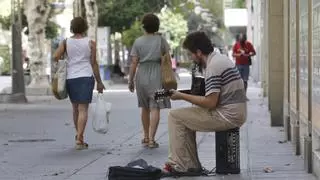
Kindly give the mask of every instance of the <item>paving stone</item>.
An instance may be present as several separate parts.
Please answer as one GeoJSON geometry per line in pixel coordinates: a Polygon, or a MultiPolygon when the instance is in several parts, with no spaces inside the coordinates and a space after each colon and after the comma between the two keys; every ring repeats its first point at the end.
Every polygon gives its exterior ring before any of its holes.
{"type": "MultiPolygon", "coordinates": [[[[161,111],[161,120],[157,137],[160,147],[152,150],[143,148],[140,143],[142,136],[140,117],[135,95],[124,91],[106,93],[107,100],[112,103],[112,112],[110,116],[110,131],[105,135],[96,134],[92,130],[90,115],[86,133],[86,138],[90,146],[88,150],[80,151],[74,150],[74,133],[70,102],[66,101],[48,100],[44,97],[31,99],[32,104],[24,105],[16,105],[0,104],[0,179],[9,180],[13,179],[38,180],[59,180],[63,179],[72,180],[80,180],[84,179],[97,180],[107,179],[106,174],[109,166],[124,165],[135,159],[142,158],[152,165],[161,167],[167,159],[168,147],[167,116],[168,110],[161,111]],[[54,141],[22,142],[18,142],[24,139],[54,139],[54,141]]],[[[305,173],[303,165],[303,158],[294,155],[294,148],[290,142],[279,143],[284,137],[284,132],[279,128],[270,127],[270,116],[267,108],[266,99],[259,97],[260,89],[253,87],[249,87],[248,92],[249,99],[248,106],[248,120],[240,130],[241,168],[241,175],[219,175],[211,177],[186,177],[178,179],[185,180],[255,180],[275,180],[279,179],[302,180],[316,180],[315,176],[305,173]],[[275,172],[269,173],[263,172],[264,167],[270,167],[275,172]]],[[[215,133],[198,133],[199,155],[202,164],[208,169],[215,167],[215,133]]],[[[174,101],[173,108],[191,105],[180,101],[174,101]]],[[[126,88],[126,86],[119,85],[119,87],[126,88]]]]}

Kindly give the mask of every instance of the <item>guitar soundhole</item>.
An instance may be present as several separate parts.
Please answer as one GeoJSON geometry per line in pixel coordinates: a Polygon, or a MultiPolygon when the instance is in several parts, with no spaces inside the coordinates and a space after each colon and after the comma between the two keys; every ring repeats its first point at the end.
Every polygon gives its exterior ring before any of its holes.
{"type": "Polygon", "coordinates": [[[168,90],[160,89],[162,90],[158,90],[155,92],[154,99],[157,101],[163,101],[163,99],[169,96],[170,96],[170,91],[168,90]]]}

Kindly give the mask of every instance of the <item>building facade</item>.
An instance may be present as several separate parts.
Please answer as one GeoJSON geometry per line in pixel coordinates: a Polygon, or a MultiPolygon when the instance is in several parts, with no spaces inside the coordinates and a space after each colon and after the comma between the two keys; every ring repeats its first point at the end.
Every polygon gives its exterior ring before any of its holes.
{"type": "Polygon", "coordinates": [[[252,69],[252,78],[262,83],[261,84],[264,96],[269,98],[268,99],[271,116],[270,122],[271,126],[284,126],[287,140],[294,144],[294,151],[296,155],[300,155],[304,158],[306,171],[313,173],[320,179],[320,0],[247,0],[247,7],[249,11],[248,35],[252,40],[257,50],[257,55],[254,59],[252,69]]]}

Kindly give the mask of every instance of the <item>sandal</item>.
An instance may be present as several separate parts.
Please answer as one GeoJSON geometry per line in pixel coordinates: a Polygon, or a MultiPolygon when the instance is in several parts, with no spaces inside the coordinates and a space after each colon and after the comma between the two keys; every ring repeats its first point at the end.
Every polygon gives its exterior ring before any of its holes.
{"type": "Polygon", "coordinates": [[[76,150],[81,150],[88,149],[88,144],[82,141],[77,141],[76,144],[76,148],[75,146],[76,150]]]}
{"type": "Polygon", "coordinates": [[[151,148],[158,148],[159,146],[159,144],[154,140],[149,140],[148,147],[151,148]]]}
{"type": "Polygon", "coordinates": [[[88,144],[86,143],[81,139],[79,140],[77,137],[77,135],[75,136],[76,140],[76,148],[75,146],[76,150],[81,150],[88,149],[88,144]]]}
{"type": "Polygon", "coordinates": [[[143,146],[148,146],[149,142],[149,138],[143,138],[141,142],[143,146]]]}

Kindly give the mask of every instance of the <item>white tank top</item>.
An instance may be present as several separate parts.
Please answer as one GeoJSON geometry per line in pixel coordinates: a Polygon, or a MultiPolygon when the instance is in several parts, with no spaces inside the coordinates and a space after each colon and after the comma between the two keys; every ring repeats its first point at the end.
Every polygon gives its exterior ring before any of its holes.
{"type": "Polygon", "coordinates": [[[93,72],[90,61],[91,56],[90,39],[87,37],[79,39],[69,38],[68,38],[66,42],[67,46],[67,55],[68,59],[67,72],[67,79],[72,79],[82,77],[91,77],[93,74],[93,72]]]}

